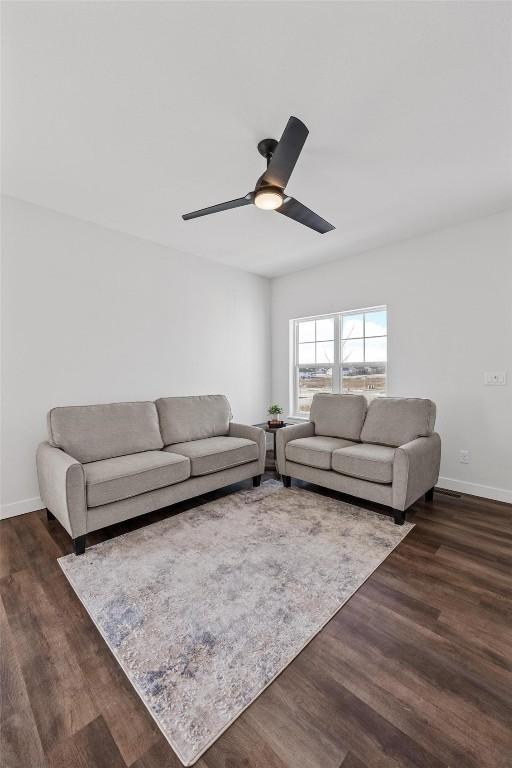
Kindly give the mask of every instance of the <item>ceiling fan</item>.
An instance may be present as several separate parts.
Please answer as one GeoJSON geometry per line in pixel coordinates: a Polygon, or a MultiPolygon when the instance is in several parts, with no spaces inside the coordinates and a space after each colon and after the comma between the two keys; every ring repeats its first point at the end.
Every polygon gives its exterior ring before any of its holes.
{"type": "Polygon", "coordinates": [[[254,190],[243,197],[184,214],[182,219],[187,220],[251,204],[265,210],[274,210],[322,234],[334,229],[335,227],[298,201],[284,192],[286,186],[297,161],[309,132],[303,122],[295,117],[291,116],[278,143],[275,139],[264,139],[258,143],[258,151],[267,161],[267,169],[258,180],[254,190]]]}

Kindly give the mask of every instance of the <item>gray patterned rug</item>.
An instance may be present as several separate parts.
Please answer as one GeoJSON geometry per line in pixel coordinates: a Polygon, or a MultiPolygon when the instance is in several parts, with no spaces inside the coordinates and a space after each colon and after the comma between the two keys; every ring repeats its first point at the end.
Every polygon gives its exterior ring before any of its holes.
{"type": "Polygon", "coordinates": [[[409,532],[413,525],[395,526],[391,518],[298,488],[286,489],[273,480],[256,489],[238,492],[89,548],[83,556],[69,555],[58,560],[65,574],[115,656],[177,755],[185,765],[192,765],[219,736],[311,640],[409,532]]]}

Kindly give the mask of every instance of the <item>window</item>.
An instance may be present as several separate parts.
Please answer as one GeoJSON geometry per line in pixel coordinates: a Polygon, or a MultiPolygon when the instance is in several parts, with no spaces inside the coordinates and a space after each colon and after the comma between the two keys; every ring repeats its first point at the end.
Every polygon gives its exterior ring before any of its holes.
{"type": "Polygon", "coordinates": [[[387,352],[387,311],[385,307],[380,307],[316,317],[293,320],[294,347],[293,374],[293,398],[292,413],[298,416],[308,416],[313,395],[318,392],[336,392],[365,394],[368,399],[386,394],[387,352]]]}

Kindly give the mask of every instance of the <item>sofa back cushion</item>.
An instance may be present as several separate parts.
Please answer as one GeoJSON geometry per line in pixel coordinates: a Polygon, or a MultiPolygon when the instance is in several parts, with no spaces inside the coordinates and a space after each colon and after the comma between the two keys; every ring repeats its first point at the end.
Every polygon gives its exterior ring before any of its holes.
{"type": "Polygon", "coordinates": [[[150,450],[160,450],[163,446],[155,403],[149,402],[125,402],[108,404],[62,407],[53,408],[48,414],[48,431],[50,444],[63,450],[82,463],[86,463],[150,450]]]}
{"type": "Polygon", "coordinates": [[[317,393],[313,398],[310,414],[310,420],[315,424],[315,434],[341,438],[349,440],[359,440],[367,408],[366,398],[362,395],[317,393]]]}
{"type": "Polygon", "coordinates": [[[232,417],[231,409],[227,398],[223,395],[207,395],[203,396],[174,397],[160,398],[156,402],[160,423],[161,434],[166,445],[224,435],[228,434],[230,421],[232,417]]]}
{"type": "Polygon", "coordinates": [[[436,412],[435,404],[430,399],[410,398],[382,398],[378,397],[370,403],[361,434],[361,440],[366,443],[382,444],[393,447],[398,447],[419,437],[431,435],[434,428],[436,412]]]}

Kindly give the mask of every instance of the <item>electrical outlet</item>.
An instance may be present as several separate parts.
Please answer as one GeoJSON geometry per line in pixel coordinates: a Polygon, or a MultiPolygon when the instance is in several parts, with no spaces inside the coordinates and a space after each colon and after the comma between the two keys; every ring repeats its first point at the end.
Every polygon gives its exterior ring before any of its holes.
{"type": "Polygon", "coordinates": [[[493,372],[485,372],[484,377],[484,382],[486,386],[502,386],[506,385],[506,371],[497,371],[493,372]]]}
{"type": "Polygon", "coordinates": [[[459,459],[460,463],[467,464],[469,464],[470,460],[470,454],[469,450],[461,450],[459,453],[459,459]]]}

